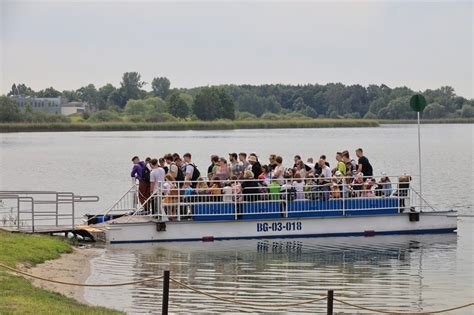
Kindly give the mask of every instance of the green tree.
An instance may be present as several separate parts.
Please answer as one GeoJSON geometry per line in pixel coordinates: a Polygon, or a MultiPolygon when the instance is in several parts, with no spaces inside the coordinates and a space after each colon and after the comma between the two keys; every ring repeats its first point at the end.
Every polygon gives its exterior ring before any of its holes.
{"type": "Polygon", "coordinates": [[[196,96],[194,100],[193,107],[193,112],[199,119],[204,120],[213,120],[221,118],[230,119],[235,119],[235,104],[231,96],[223,88],[213,87],[205,87],[200,90],[196,96]]]}
{"type": "Polygon", "coordinates": [[[110,97],[117,89],[111,84],[109,83],[99,88],[98,93],[98,103],[97,105],[99,109],[105,109],[107,105],[112,103],[110,97]]]}
{"type": "Polygon", "coordinates": [[[144,100],[135,100],[131,99],[130,101],[129,99],[124,109],[124,112],[128,115],[141,115],[145,116],[148,113],[152,112],[154,108],[152,104],[148,103],[144,100]]]}
{"type": "Polygon", "coordinates": [[[185,98],[179,93],[174,93],[168,98],[167,102],[168,104],[168,112],[174,116],[180,118],[186,118],[189,114],[189,107],[187,102],[185,98]]]}
{"type": "Polygon", "coordinates": [[[272,95],[264,98],[263,101],[265,111],[274,113],[278,113],[280,112],[282,107],[280,103],[278,102],[277,98],[273,95],[272,95]]]}
{"type": "Polygon", "coordinates": [[[230,119],[232,120],[235,119],[235,104],[233,99],[228,92],[221,88],[217,89],[220,101],[220,107],[219,118],[230,119]]]}
{"type": "Polygon", "coordinates": [[[89,85],[82,87],[81,88],[77,90],[77,92],[80,98],[83,102],[86,102],[91,105],[97,105],[100,101],[100,96],[96,88],[93,84],[89,84],[89,85]]]}
{"type": "Polygon", "coordinates": [[[293,103],[292,108],[295,111],[300,111],[306,108],[308,106],[305,103],[303,98],[302,97],[298,97],[293,103]]]}
{"type": "Polygon", "coordinates": [[[467,104],[464,104],[461,110],[461,116],[464,118],[470,118],[474,117],[474,106],[470,105],[466,103],[467,104]]]}
{"type": "Polygon", "coordinates": [[[244,93],[239,97],[237,102],[238,106],[238,110],[242,112],[248,112],[255,115],[259,118],[265,111],[265,105],[262,98],[251,94],[252,93],[244,93]]]}
{"type": "Polygon", "coordinates": [[[416,117],[416,113],[412,110],[409,104],[411,94],[406,96],[402,96],[390,101],[388,105],[380,110],[377,116],[381,118],[388,119],[413,119],[416,117]]]}
{"type": "Polygon", "coordinates": [[[122,93],[125,103],[130,99],[139,99],[146,93],[140,89],[147,83],[141,81],[141,75],[137,72],[127,72],[123,74],[121,84],[121,88],[122,93]]]}
{"type": "Polygon", "coordinates": [[[219,95],[216,87],[205,87],[200,90],[196,96],[194,100],[193,107],[193,112],[197,117],[198,119],[205,120],[214,120],[220,117],[220,107],[221,107],[219,95]]]}
{"type": "Polygon", "coordinates": [[[8,96],[13,95],[32,96],[33,96],[36,94],[34,90],[24,84],[17,84],[19,85],[13,84],[9,93],[7,94],[8,96]]]}
{"type": "Polygon", "coordinates": [[[3,122],[11,122],[20,121],[21,119],[21,113],[17,104],[14,100],[9,97],[5,96],[0,96],[0,121],[3,122]]]}
{"type": "Polygon", "coordinates": [[[47,88],[38,92],[37,95],[38,97],[51,98],[55,98],[61,96],[61,92],[57,90],[52,87],[48,87],[50,88],[47,88]]]}
{"type": "Polygon", "coordinates": [[[61,97],[69,101],[70,102],[74,101],[78,101],[80,100],[80,96],[76,91],[70,90],[65,90],[61,92],[61,97]]]}
{"type": "Polygon", "coordinates": [[[120,108],[122,108],[126,105],[127,101],[126,97],[124,94],[123,90],[121,88],[113,91],[108,97],[107,105],[112,106],[116,106],[120,108]]]}
{"type": "Polygon", "coordinates": [[[317,112],[312,108],[308,106],[307,106],[298,112],[302,114],[303,115],[312,118],[317,118],[318,116],[317,112]]]}
{"type": "Polygon", "coordinates": [[[166,113],[168,112],[168,106],[164,100],[163,100],[159,97],[149,97],[144,100],[152,109],[151,111],[153,112],[166,113]]]}
{"type": "Polygon", "coordinates": [[[438,103],[434,102],[436,103],[432,103],[427,106],[426,107],[423,112],[423,116],[427,118],[440,118],[444,116],[446,111],[444,107],[438,103]]]}
{"type": "Polygon", "coordinates": [[[155,96],[158,96],[164,99],[165,98],[169,95],[170,89],[170,82],[168,78],[164,77],[157,77],[152,80],[152,91],[155,96]]]}

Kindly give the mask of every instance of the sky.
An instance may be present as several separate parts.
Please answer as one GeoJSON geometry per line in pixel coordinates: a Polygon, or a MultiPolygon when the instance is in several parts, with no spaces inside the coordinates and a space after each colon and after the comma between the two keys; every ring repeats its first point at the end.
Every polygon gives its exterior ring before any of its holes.
{"type": "Polygon", "coordinates": [[[59,90],[71,90],[92,83],[99,87],[108,83],[118,86],[123,72],[138,71],[148,85],[154,77],[165,76],[170,79],[172,87],[190,87],[221,84],[297,84],[339,82],[346,84],[385,84],[391,87],[407,86],[415,90],[433,89],[447,85],[454,86],[456,94],[473,99],[473,53],[474,7],[472,1],[369,1],[322,2],[318,1],[239,1],[173,1],[42,1],[0,0],[0,94],[7,94],[13,83],[24,83],[36,90],[52,86],[59,90]]]}

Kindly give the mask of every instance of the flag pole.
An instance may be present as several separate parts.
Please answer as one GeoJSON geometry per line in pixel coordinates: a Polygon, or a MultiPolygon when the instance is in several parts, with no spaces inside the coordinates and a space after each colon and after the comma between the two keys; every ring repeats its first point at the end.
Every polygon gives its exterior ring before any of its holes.
{"type": "Polygon", "coordinates": [[[420,113],[423,111],[427,104],[426,99],[422,96],[424,95],[416,94],[410,98],[410,106],[416,113],[417,111],[418,134],[418,148],[419,170],[419,185],[420,207],[420,213],[422,209],[422,177],[421,142],[421,130],[420,113]]]}
{"type": "MultiPolygon", "coordinates": [[[[418,147],[419,167],[419,187],[420,197],[422,196],[422,172],[421,145],[421,129],[420,116],[420,112],[417,112],[418,128],[418,147]]],[[[421,209],[422,203],[421,198],[420,199],[420,211],[421,209]]]]}

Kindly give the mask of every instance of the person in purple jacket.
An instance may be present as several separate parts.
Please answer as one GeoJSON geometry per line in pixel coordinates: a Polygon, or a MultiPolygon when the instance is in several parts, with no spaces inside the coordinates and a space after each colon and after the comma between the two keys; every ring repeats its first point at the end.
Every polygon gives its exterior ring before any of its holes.
{"type": "Polygon", "coordinates": [[[139,181],[139,200],[142,205],[150,196],[150,171],[147,167],[144,161],[140,161],[139,156],[134,156],[132,159],[133,167],[131,173],[131,177],[139,181]]]}

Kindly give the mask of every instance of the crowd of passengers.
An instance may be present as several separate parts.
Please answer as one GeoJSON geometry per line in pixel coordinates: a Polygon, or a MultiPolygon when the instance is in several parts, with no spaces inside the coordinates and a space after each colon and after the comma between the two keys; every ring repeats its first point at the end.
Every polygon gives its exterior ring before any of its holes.
{"type": "MultiPolygon", "coordinates": [[[[131,175],[139,184],[139,198],[142,205],[148,200],[152,209],[156,210],[156,198],[166,204],[177,204],[179,198],[181,202],[213,202],[217,201],[226,203],[246,201],[273,200],[283,199],[288,201],[309,199],[314,200],[360,197],[388,197],[395,193],[390,180],[384,172],[378,181],[374,179],[372,166],[360,147],[355,152],[358,161],[352,160],[348,151],[336,152],[336,166],[332,167],[323,154],[315,163],[312,157],[304,162],[300,155],[295,155],[293,167],[284,167],[282,157],[273,154],[268,157],[268,164],[262,165],[255,153],[229,153],[229,159],[215,155],[211,155],[211,163],[207,170],[207,177],[202,175],[200,171],[192,161],[191,153],[185,153],[182,157],[177,153],[167,154],[162,158],[147,158],[142,162],[137,155],[132,158],[133,166],[131,175]]],[[[411,177],[402,175],[399,179],[397,194],[406,197],[411,177]]],[[[172,206],[167,211],[170,216],[176,215],[177,208],[172,206]]]]}

